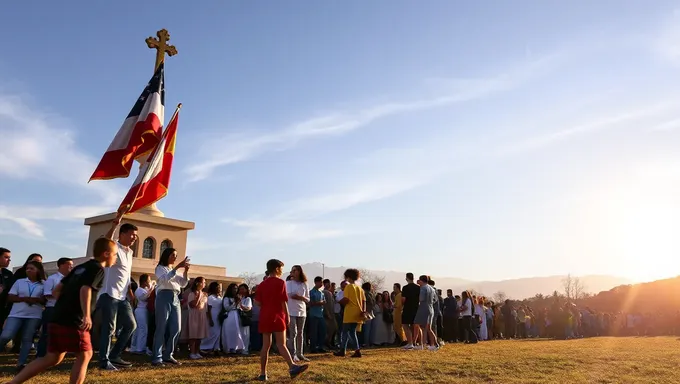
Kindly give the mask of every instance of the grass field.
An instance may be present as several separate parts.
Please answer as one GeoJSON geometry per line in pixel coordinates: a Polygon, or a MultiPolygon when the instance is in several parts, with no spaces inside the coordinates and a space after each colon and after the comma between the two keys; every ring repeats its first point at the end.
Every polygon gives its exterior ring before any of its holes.
{"type": "MultiPolygon", "coordinates": [[[[497,341],[468,345],[447,345],[438,352],[418,351],[404,351],[397,349],[366,349],[362,359],[338,358],[329,355],[311,355],[310,369],[294,382],[301,383],[401,383],[412,382],[435,383],[679,383],[680,339],[673,337],[595,338],[565,341],[537,340],[497,341]]],[[[184,364],[180,367],[152,368],[146,359],[129,358],[138,363],[132,368],[118,372],[100,372],[91,364],[87,383],[243,383],[252,382],[259,373],[259,357],[205,358],[197,362],[183,360],[184,364]]],[[[71,365],[67,363],[31,381],[42,384],[68,382],[68,371],[71,365]]],[[[279,356],[272,356],[269,372],[270,382],[289,382],[285,366],[279,356]]],[[[1,355],[0,360],[3,382],[10,378],[16,359],[11,355],[1,355]]]]}

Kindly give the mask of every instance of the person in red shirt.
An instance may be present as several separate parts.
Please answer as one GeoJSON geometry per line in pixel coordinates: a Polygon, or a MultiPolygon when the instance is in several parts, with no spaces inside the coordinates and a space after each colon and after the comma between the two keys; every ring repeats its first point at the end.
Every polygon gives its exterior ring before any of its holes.
{"type": "Polygon", "coordinates": [[[285,283],[281,278],[284,264],[280,260],[272,259],[267,262],[267,276],[257,288],[255,300],[260,306],[259,332],[263,335],[263,344],[260,356],[261,364],[261,373],[257,380],[262,381],[268,381],[267,372],[268,357],[273,335],[275,339],[279,353],[288,362],[290,378],[295,378],[307,370],[308,365],[298,365],[294,363],[285,342],[285,337],[286,327],[289,322],[288,301],[288,296],[285,283]]]}

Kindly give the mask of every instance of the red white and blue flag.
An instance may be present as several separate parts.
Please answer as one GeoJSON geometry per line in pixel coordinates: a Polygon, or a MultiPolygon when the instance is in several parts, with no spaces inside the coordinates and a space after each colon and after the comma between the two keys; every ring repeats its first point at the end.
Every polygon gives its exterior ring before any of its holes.
{"type": "Polygon", "coordinates": [[[130,112],[91,176],[90,180],[103,180],[128,177],[134,160],[144,157],[153,151],[160,142],[164,119],[164,101],[165,97],[164,80],[164,64],[161,63],[130,112]]]}
{"type": "Polygon", "coordinates": [[[176,136],[178,125],[178,116],[180,105],[175,112],[162,136],[161,140],[141,168],[137,178],[127,194],[119,206],[119,211],[124,210],[126,214],[133,213],[147,207],[163,198],[167,195],[169,187],[175,150],[176,136]]]}

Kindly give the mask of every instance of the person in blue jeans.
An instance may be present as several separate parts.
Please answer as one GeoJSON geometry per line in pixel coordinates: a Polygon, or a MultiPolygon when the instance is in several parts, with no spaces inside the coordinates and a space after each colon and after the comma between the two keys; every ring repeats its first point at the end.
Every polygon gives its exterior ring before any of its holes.
{"type": "MultiPolygon", "coordinates": [[[[132,224],[126,223],[120,226],[119,235],[117,242],[118,250],[116,263],[104,269],[105,276],[102,288],[99,292],[96,308],[100,313],[102,321],[99,338],[99,368],[111,371],[132,366],[132,364],[122,359],[121,355],[136,328],[136,323],[130,301],[135,299],[131,287],[131,279],[133,252],[132,246],[136,241],[138,228],[132,224]],[[113,348],[111,348],[111,339],[114,334],[118,335],[113,348]]],[[[120,224],[125,211],[120,209],[105,237],[113,240],[115,231],[120,224]]]]}
{"type": "Polygon", "coordinates": [[[309,326],[310,344],[311,353],[323,353],[327,352],[324,347],[326,335],[326,322],[324,316],[324,312],[325,298],[324,293],[320,290],[323,286],[323,277],[317,276],[314,280],[315,286],[310,292],[309,326]]]}
{"type": "Polygon", "coordinates": [[[181,365],[173,356],[174,351],[178,341],[181,330],[181,307],[178,295],[188,284],[189,259],[185,257],[182,261],[175,265],[177,258],[177,251],[173,248],[166,248],[160,258],[155,273],[157,279],[155,309],[156,325],[152,353],[152,366],[162,366],[166,363],[176,365],[181,365]],[[183,269],[183,275],[177,275],[178,269],[183,269]]]}
{"type": "Polygon", "coordinates": [[[42,263],[35,261],[30,261],[25,264],[26,277],[15,281],[8,294],[8,301],[14,303],[0,335],[0,350],[4,350],[7,343],[17,335],[20,335],[21,343],[20,352],[16,369],[21,370],[26,364],[30,350],[32,346],[34,335],[41,323],[43,308],[45,301],[43,294],[43,283],[45,279],[45,274],[42,263]]]}

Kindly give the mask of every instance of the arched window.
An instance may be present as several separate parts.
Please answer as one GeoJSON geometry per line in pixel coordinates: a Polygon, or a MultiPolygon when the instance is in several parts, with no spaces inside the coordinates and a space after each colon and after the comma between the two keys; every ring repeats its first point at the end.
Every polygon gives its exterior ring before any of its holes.
{"type": "Polygon", "coordinates": [[[173,246],[172,240],[166,239],[161,243],[160,248],[160,254],[162,255],[163,252],[168,248],[172,248],[173,246]]]}
{"type": "Polygon", "coordinates": [[[142,256],[143,258],[152,259],[154,258],[155,248],[155,241],[153,238],[149,237],[144,240],[143,247],[143,252],[142,256]]]}

